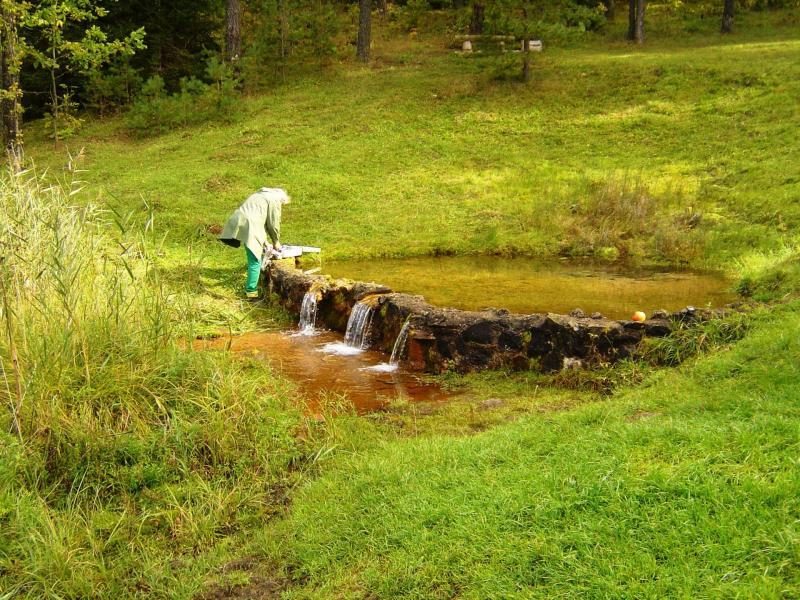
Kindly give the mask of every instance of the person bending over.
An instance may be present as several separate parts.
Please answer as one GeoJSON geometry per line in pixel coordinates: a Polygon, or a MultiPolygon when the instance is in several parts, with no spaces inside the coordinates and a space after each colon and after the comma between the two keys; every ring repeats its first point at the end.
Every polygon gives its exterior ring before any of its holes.
{"type": "Polygon", "coordinates": [[[220,241],[230,246],[238,248],[244,243],[247,261],[247,277],[245,291],[247,298],[258,298],[258,282],[260,274],[262,253],[269,250],[268,237],[275,251],[281,251],[280,236],[280,227],[282,206],[290,202],[290,197],[284,189],[263,187],[247,198],[228,219],[219,237],[220,241]]]}

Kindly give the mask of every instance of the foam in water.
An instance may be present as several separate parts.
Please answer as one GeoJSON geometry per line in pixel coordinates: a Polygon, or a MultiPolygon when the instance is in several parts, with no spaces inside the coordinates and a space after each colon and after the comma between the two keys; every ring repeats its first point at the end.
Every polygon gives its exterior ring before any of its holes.
{"type": "Polygon", "coordinates": [[[320,349],[320,351],[330,354],[345,356],[349,356],[359,354],[364,351],[360,348],[351,346],[343,342],[331,342],[323,345],[320,349]]]}
{"type": "Polygon", "coordinates": [[[398,368],[397,364],[384,363],[380,363],[375,365],[367,367],[363,367],[361,370],[365,371],[384,372],[395,372],[398,368]]]}
{"type": "Polygon", "coordinates": [[[316,293],[309,291],[304,296],[301,308],[300,318],[298,331],[299,335],[315,335],[315,324],[317,312],[317,302],[316,293]]]}

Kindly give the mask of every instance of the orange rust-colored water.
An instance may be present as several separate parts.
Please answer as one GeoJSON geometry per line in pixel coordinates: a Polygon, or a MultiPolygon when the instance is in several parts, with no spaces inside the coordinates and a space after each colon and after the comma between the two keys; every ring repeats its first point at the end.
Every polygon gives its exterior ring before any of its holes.
{"type": "Polygon", "coordinates": [[[325,263],[323,271],[329,275],[363,281],[372,281],[391,287],[394,291],[421,295],[433,305],[471,310],[494,307],[521,314],[552,312],[566,314],[578,307],[588,314],[599,312],[608,318],[627,319],[636,311],[643,311],[648,315],[658,309],[673,311],[689,306],[717,308],[735,300],[730,283],[721,274],[707,271],[636,267],[625,265],[579,261],[469,256],[465,257],[431,257],[332,262],[325,263]]]}
{"type": "Polygon", "coordinates": [[[318,412],[325,398],[332,394],[342,395],[361,413],[383,409],[389,402],[400,400],[412,402],[446,400],[449,396],[439,386],[424,381],[400,368],[391,372],[374,370],[373,367],[386,366],[389,357],[379,352],[367,350],[351,355],[336,354],[323,350],[328,343],[341,347],[342,337],[332,332],[322,331],[313,336],[298,335],[290,332],[267,331],[217,338],[213,340],[200,340],[195,343],[195,349],[223,350],[229,346],[230,351],[262,360],[296,383],[304,397],[301,402],[312,412],[318,412]]]}

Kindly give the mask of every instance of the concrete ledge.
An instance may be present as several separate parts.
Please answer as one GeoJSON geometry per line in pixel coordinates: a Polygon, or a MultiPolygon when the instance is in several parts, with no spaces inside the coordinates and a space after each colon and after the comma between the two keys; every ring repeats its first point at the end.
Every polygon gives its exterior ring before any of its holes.
{"type": "Polygon", "coordinates": [[[579,310],[568,316],[552,313],[524,315],[510,313],[506,310],[466,311],[429,305],[421,296],[397,293],[383,285],[332,278],[322,275],[305,274],[290,263],[275,261],[270,266],[266,276],[269,290],[285,308],[299,315],[304,295],[311,290],[317,294],[317,324],[344,333],[353,306],[359,301],[366,301],[374,307],[368,339],[370,347],[390,353],[404,322],[409,321],[408,343],[403,356],[409,368],[435,373],[451,370],[466,372],[483,369],[508,368],[520,370],[534,369],[552,371],[575,365],[609,363],[629,356],[645,336],[664,336],[669,334],[676,321],[697,321],[719,316],[722,311],[697,310],[690,307],[671,314],[662,311],[643,322],[586,317],[579,310]]]}

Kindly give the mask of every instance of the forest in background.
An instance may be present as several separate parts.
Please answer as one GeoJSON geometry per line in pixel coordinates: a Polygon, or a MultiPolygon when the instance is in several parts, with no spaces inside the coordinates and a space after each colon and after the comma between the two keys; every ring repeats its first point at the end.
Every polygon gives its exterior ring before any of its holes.
{"type": "MultiPolygon", "coordinates": [[[[261,92],[286,82],[298,73],[356,57],[363,62],[369,61],[373,18],[393,35],[433,35],[468,36],[480,40],[507,35],[510,48],[522,43],[521,79],[530,79],[529,41],[546,38],[548,45],[570,45],[616,21],[627,20],[626,38],[640,44],[645,42],[646,23],[661,20],[682,22],[688,32],[701,20],[718,20],[721,33],[732,33],[736,11],[764,11],[798,6],[796,0],[743,0],[655,2],[636,0],[621,5],[612,0],[485,0],[469,2],[465,0],[410,0],[406,2],[322,0],[203,0],[195,2],[172,2],[97,0],[47,0],[36,2],[4,0],[0,4],[3,25],[0,29],[0,102],[5,146],[14,150],[23,143],[22,120],[46,118],[54,140],[67,138],[77,132],[86,114],[106,115],[129,111],[129,128],[145,136],[188,121],[199,122],[225,112],[239,94],[261,92]],[[171,121],[163,113],[175,114],[171,121]]],[[[490,43],[484,48],[497,52],[506,44],[490,43]]]]}

